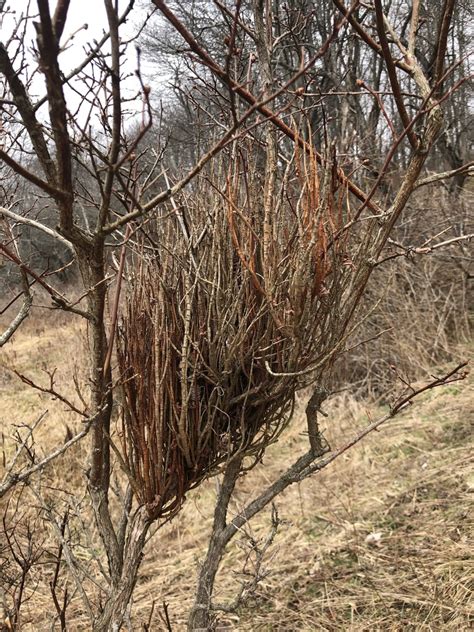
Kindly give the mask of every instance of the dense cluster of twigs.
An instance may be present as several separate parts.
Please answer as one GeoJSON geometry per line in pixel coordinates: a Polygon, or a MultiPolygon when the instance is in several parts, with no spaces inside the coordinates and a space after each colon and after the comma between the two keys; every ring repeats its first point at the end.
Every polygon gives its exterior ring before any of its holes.
{"type": "Polygon", "coordinates": [[[249,455],[249,467],[259,460],[268,444],[276,438],[289,419],[296,390],[316,381],[342,346],[355,295],[350,288],[363,268],[362,253],[367,255],[367,244],[349,240],[351,221],[346,188],[335,178],[336,163],[328,158],[327,168],[319,169],[313,154],[297,148],[276,179],[240,141],[215,167],[200,178],[193,189],[176,200],[157,224],[153,240],[158,249],[144,245],[135,270],[119,336],[119,365],[123,377],[124,411],[122,446],[125,462],[139,501],[155,516],[169,515],[179,508],[185,493],[237,452],[249,455]]]}

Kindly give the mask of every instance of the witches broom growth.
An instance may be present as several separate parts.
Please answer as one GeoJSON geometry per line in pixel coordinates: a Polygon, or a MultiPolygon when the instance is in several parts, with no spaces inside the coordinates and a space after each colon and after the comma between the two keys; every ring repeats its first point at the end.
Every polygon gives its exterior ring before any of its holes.
{"type": "MultiPolygon", "coordinates": [[[[246,468],[259,461],[268,445],[278,437],[290,418],[296,391],[319,380],[341,349],[353,303],[349,289],[361,270],[359,233],[351,242],[347,189],[333,176],[338,167],[329,156],[325,170],[318,167],[314,156],[296,149],[275,183],[270,205],[263,207],[269,185],[268,168],[264,175],[251,146],[241,143],[222,156],[219,164],[200,177],[192,190],[176,199],[154,226],[153,247],[144,246],[136,262],[119,334],[119,365],[123,381],[124,403],[122,438],[123,460],[140,504],[147,506],[151,518],[170,516],[179,510],[187,491],[218,470],[220,466],[237,453],[246,454],[246,468]]],[[[363,239],[370,239],[372,223],[368,221],[363,239]]]]}

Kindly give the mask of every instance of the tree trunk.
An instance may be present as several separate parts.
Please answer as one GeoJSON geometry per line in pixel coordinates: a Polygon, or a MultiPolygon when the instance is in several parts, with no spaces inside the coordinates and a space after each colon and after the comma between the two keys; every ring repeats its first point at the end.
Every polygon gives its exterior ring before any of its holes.
{"type": "Polygon", "coordinates": [[[218,534],[211,541],[205,561],[202,566],[199,576],[198,585],[195,598],[195,601],[188,620],[188,632],[204,632],[212,629],[212,623],[211,602],[215,579],[225,548],[226,542],[222,541],[218,534]]]}
{"type": "Polygon", "coordinates": [[[151,523],[146,507],[141,507],[136,513],[131,523],[125,547],[123,568],[120,577],[113,581],[104,608],[94,624],[93,632],[112,632],[120,630],[131,599],[136,582],[139,568],[142,560],[146,536],[151,523]]]}

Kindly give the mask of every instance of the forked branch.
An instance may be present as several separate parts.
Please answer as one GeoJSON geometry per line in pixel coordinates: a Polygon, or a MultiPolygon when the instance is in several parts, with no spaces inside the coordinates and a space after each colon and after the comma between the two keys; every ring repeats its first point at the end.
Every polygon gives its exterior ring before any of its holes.
{"type": "MultiPolygon", "coordinates": [[[[288,487],[296,482],[300,482],[325,468],[342,455],[362,441],[366,436],[377,430],[384,424],[395,417],[407,408],[417,396],[426,391],[464,379],[468,374],[466,367],[468,362],[463,362],[444,375],[436,378],[424,385],[417,388],[412,388],[408,394],[403,394],[392,406],[389,412],[371,423],[338,448],[332,451],[325,457],[321,458],[321,453],[315,452],[312,447],[302,456],[295,461],[281,476],[227,523],[224,529],[215,529],[215,523],[206,559],[203,563],[200,571],[196,601],[190,617],[188,629],[195,631],[210,624],[213,610],[219,607],[214,608],[211,599],[213,588],[213,579],[217,572],[216,560],[221,560],[228,544],[234,536],[250,519],[261,511],[288,487]]],[[[224,485],[217,500],[217,506],[222,502],[221,494],[228,495],[228,490],[224,485]]],[[[235,486],[236,479],[231,475],[231,485],[235,486]]]]}

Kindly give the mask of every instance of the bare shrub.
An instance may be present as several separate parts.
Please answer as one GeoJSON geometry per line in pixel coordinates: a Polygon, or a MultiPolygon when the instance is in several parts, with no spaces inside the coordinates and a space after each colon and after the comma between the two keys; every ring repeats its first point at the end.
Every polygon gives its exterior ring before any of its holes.
{"type": "MultiPolygon", "coordinates": [[[[290,417],[296,390],[314,382],[332,362],[342,343],[354,300],[349,288],[365,266],[356,249],[361,245],[342,232],[350,217],[346,204],[347,191],[333,176],[333,167],[321,172],[313,156],[298,151],[287,164],[283,178],[275,184],[268,207],[263,207],[270,181],[264,181],[250,149],[238,143],[216,169],[197,179],[191,193],[178,196],[167,220],[160,220],[155,236],[156,252],[142,250],[119,336],[119,363],[124,382],[125,404],[123,439],[124,458],[140,502],[148,504],[153,515],[160,516],[178,510],[185,492],[238,453],[251,455],[254,463],[258,462],[268,444],[276,439],[290,417]],[[177,214],[183,212],[188,222],[181,233],[177,214]]],[[[365,249],[370,242],[372,223],[366,222],[365,249]]]]}

